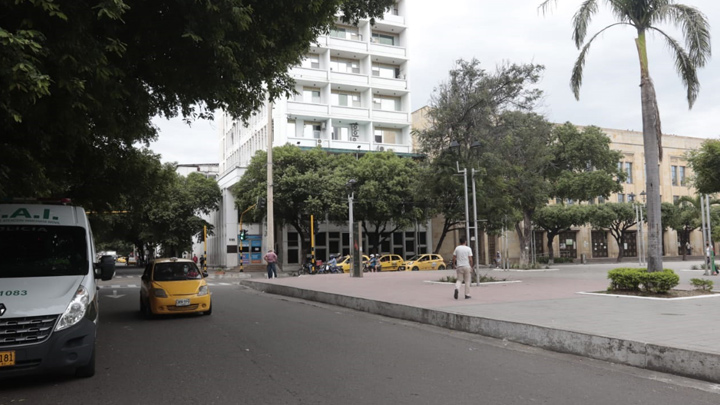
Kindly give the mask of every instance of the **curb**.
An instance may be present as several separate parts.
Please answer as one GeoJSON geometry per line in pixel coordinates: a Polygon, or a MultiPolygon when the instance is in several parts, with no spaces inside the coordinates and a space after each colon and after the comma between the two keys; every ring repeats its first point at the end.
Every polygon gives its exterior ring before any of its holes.
{"type": "Polygon", "coordinates": [[[712,382],[720,384],[720,355],[647,343],[552,328],[536,325],[478,317],[373,300],[256,281],[240,280],[241,285],[266,293],[287,296],[339,306],[351,309],[435,326],[519,343],[557,352],[570,354],[712,382]]]}

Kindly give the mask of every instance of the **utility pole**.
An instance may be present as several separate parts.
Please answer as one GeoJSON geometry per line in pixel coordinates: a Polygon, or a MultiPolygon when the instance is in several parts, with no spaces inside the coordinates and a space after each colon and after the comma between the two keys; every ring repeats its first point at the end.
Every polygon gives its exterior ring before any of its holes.
{"type": "Polygon", "coordinates": [[[274,218],[273,195],[273,152],[273,116],[273,103],[269,100],[267,114],[268,114],[267,131],[267,244],[268,246],[266,250],[270,249],[274,249],[274,218]]]}

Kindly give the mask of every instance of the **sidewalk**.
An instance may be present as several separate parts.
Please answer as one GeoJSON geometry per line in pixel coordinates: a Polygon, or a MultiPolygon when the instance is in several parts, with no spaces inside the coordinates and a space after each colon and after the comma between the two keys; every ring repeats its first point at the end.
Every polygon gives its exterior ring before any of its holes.
{"type": "MultiPolygon", "coordinates": [[[[453,285],[438,282],[442,277],[455,274],[452,270],[413,272],[365,273],[362,278],[353,278],[346,274],[310,275],[272,279],[248,278],[241,280],[241,284],[260,291],[322,302],[391,317],[424,323],[526,344],[564,353],[568,353],[720,383],[720,318],[716,311],[720,306],[720,295],[702,298],[668,300],[590,295],[581,293],[603,291],[608,287],[607,272],[619,264],[593,264],[589,265],[559,265],[554,269],[543,271],[505,271],[481,269],[485,273],[498,279],[507,278],[508,283],[492,283],[471,287],[471,299],[453,299],[453,285]]],[[[674,269],[681,279],[677,289],[690,290],[690,278],[707,278],[717,282],[716,289],[720,291],[720,277],[703,276],[703,270],[691,270],[691,265],[699,266],[701,261],[665,263],[665,267],[674,269]]],[[[623,262],[622,267],[637,267],[636,263],[623,262]]]]}

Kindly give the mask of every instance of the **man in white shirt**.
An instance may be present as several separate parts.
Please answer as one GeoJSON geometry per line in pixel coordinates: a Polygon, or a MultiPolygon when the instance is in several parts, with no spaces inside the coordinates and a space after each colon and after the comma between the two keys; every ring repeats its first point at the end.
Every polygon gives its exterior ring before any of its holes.
{"type": "Polygon", "coordinates": [[[466,245],[466,241],[464,237],[460,237],[460,245],[457,246],[453,254],[453,262],[455,266],[457,280],[455,285],[454,298],[458,299],[460,285],[464,280],[465,286],[465,298],[467,299],[471,298],[470,294],[471,274],[471,269],[473,265],[473,254],[471,249],[466,245]]]}

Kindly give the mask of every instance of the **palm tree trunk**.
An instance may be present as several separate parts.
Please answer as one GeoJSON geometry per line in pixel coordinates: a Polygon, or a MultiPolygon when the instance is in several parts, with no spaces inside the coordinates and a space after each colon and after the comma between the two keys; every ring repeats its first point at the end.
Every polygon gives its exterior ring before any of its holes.
{"type": "Polygon", "coordinates": [[[661,218],[660,183],[659,169],[660,157],[660,148],[659,139],[661,135],[659,117],[655,89],[649,75],[647,55],[644,31],[639,30],[636,42],[639,54],[641,67],[641,94],[643,125],[643,138],[646,168],[647,215],[648,233],[648,253],[647,268],[649,272],[662,271],[662,261],[661,238],[662,233],[661,218]]]}

